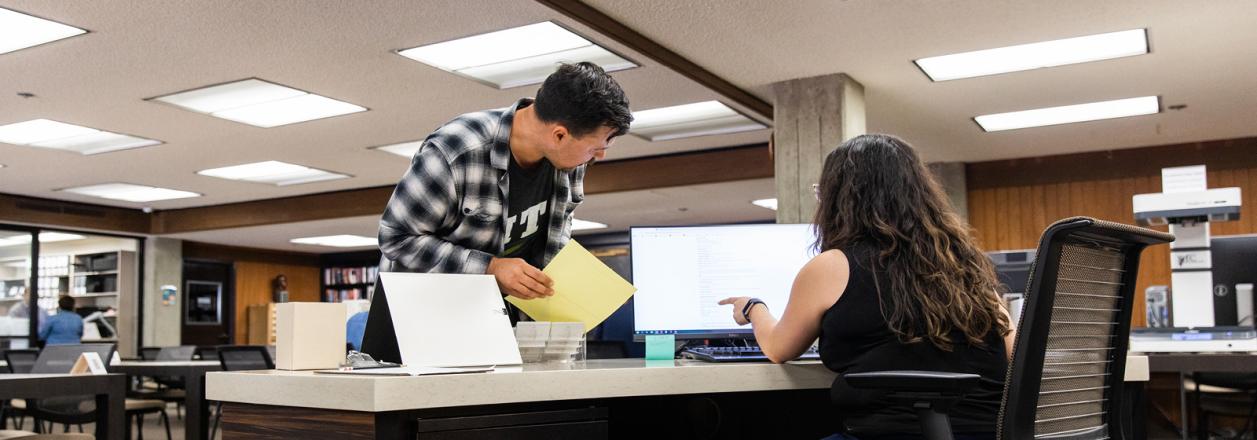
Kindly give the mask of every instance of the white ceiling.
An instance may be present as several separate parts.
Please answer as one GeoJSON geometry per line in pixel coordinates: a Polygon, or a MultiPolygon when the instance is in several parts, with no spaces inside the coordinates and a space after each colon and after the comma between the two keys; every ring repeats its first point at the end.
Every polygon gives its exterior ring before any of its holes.
{"type": "MultiPolygon", "coordinates": [[[[546,20],[556,21],[644,66],[613,74],[628,93],[635,110],[713,99],[718,95],[531,0],[405,1],[270,0],[263,2],[102,0],[87,2],[0,0],[0,6],[88,29],[91,33],[0,56],[0,124],[45,118],[162,140],[164,145],[87,157],[0,143],[0,192],[129,207],[142,206],[54,192],[57,188],[116,181],[162,186],[205,193],[204,197],[150,204],[160,210],[394,184],[408,161],[366,147],[418,139],[455,114],[506,105],[533,92],[536,86],[500,91],[397,56],[391,51],[546,20]],[[150,97],[250,77],[260,78],[368,107],[368,112],[264,130],[143,100],[150,97]],[[353,175],[351,179],[285,187],[227,181],[194,174],[196,170],[263,160],[280,160],[353,175]],[[17,92],[35,93],[37,98],[19,99],[17,92]]],[[[899,134],[915,144],[930,161],[974,161],[1257,136],[1257,58],[1250,53],[1257,38],[1257,8],[1249,1],[1110,0],[1041,2],[814,0],[771,2],[752,0],[584,0],[628,26],[771,103],[773,82],[845,71],[865,85],[869,131],[899,134]],[[1152,54],[1124,59],[932,84],[910,61],[922,57],[1142,27],[1148,29],[1152,54]],[[1188,104],[1185,110],[1134,118],[985,134],[969,119],[974,115],[1153,94],[1163,96],[1162,105],[1188,104]]],[[[617,231],[629,225],[725,222],[771,219],[772,212],[746,204],[748,199],[772,195],[771,180],[753,181],[590,196],[577,217],[609,223],[617,231]]],[[[235,245],[322,252],[333,250],[287,244],[293,237],[345,233],[374,235],[376,216],[183,234],[176,237],[235,245]]],[[[653,143],[629,136],[617,142],[610,160],[763,142],[765,131],[653,143]]]]}
{"type": "MultiPolygon", "coordinates": [[[[556,21],[638,62],[643,67],[614,73],[636,110],[718,99],[717,94],[531,0],[415,1],[399,0],[363,2],[290,0],[246,1],[160,1],[123,0],[75,2],[0,0],[1,7],[87,29],[90,33],[0,56],[0,125],[43,118],[165,141],[163,145],[90,156],[0,143],[0,192],[126,207],[182,208],[393,184],[405,170],[409,160],[367,147],[421,139],[441,124],[462,113],[508,105],[535,92],[537,86],[499,90],[396,55],[395,50],[544,21],[556,21]],[[267,129],[211,117],[144,99],[251,77],[255,77],[363,106],[371,111],[267,129]],[[195,174],[197,170],[266,160],[278,160],[348,174],[355,178],[285,187],[224,180],[195,174]],[[53,191],[62,188],[116,181],[158,186],[203,193],[203,197],[142,204],[100,199],[53,191]],[[18,92],[34,93],[36,98],[22,99],[18,92]]],[[[619,139],[609,153],[609,160],[762,142],[767,140],[768,129],[749,133],[653,143],[631,136],[619,139]]]]}
{"type": "Polygon", "coordinates": [[[954,1],[792,0],[784,3],[756,0],[583,0],[590,5],[723,78],[772,102],[771,83],[844,71],[866,87],[868,131],[898,134],[913,143],[927,160],[967,162],[1253,136],[1257,134],[1253,115],[1257,115],[1257,4],[1246,0],[1172,0],[954,1]],[[1148,28],[1150,55],[979,78],[933,83],[911,62],[924,57],[1137,28],[1148,28]],[[985,134],[970,118],[976,115],[1159,94],[1163,105],[1186,104],[1185,110],[1134,118],[985,134]]]}
{"type": "MultiPolygon", "coordinates": [[[[772,178],[743,181],[612,193],[589,196],[576,213],[578,218],[608,224],[608,229],[577,231],[575,236],[624,231],[631,226],[657,226],[764,221],[773,221],[776,212],[750,204],[751,200],[773,197],[774,185],[772,178]]],[[[289,240],[300,237],[350,234],[374,237],[377,233],[379,216],[361,216],[348,218],[176,234],[167,237],[229,245],[313,253],[324,253],[370,249],[370,247],[356,248],[339,248],[320,246],[291,244],[289,240]]]]}

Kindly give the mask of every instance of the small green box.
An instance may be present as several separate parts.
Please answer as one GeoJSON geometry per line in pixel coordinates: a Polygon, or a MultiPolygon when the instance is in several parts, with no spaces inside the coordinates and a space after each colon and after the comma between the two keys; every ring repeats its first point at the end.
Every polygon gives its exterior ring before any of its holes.
{"type": "Polygon", "coordinates": [[[646,360],[670,360],[674,359],[675,351],[675,335],[671,334],[666,334],[662,335],[645,335],[646,353],[646,360]]]}

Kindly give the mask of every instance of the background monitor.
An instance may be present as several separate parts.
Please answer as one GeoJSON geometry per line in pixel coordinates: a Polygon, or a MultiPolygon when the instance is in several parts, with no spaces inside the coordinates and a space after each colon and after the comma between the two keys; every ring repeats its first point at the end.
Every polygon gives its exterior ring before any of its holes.
{"type": "Polygon", "coordinates": [[[800,269],[815,255],[813,226],[809,224],[752,224],[734,225],[674,227],[633,227],[630,233],[632,280],[638,290],[634,296],[634,338],[638,340],[649,334],[674,334],[678,339],[753,338],[751,326],[739,326],[733,321],[731,307],[718,305],[718,301],[726,297],[751,296],[764,300],[772,312],[779,316],[785,308],[793,281],[800,269]]]}
{"type": "Polygon", "coordinates": [[[1236,326],[1240,320],[1253,314],[1252,298],[1237,298],[1236,284],[1257,283],[1257,235],[1246,235],[1242,236],[1214,237],[1210,241],[1214,300],[1215,326],[1236,326]],[[1239,310],[1239,302],[1244,302],[1246,310],[1239,310]]]}

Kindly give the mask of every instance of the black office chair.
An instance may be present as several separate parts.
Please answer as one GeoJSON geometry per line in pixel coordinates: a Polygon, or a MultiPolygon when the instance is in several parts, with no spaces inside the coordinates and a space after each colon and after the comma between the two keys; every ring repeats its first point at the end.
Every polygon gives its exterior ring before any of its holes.
{"type": "MultiPolygon", "coordinates": [[[[218,356],[223,371],[241,371],[268,370],[276,368],[267,346],[219,346],[218,351],[218,356]]],[[[216,406],[215,417],[211,427],[210,439],[215,437],[221,419],[222,403],[218,402],[216,406]]]]}
{"type": "MultiPolygon", "coordinates": [[[[168,403],[172,402],[176,403],[176,417],[181,419],[182,402],[186,399],[186,384],[184,378],[176,376],[153,376],[154,388],[142,387],[138,390],[129,393],[130,397],[145,399],[157,399],[168,403]]],[[[152,361],[191,361],[197,348],[196,346],[186,345],[185,346],[163,347],[158,348],[152,361]]]]}
{"type": "MultiPolygon", "coordinates": [[[[1047,228],[1041,239],[1029,281],[1013,357],[1006,380],[996,433],[998,438],[1012,440],[1037,438],[1074,439],[1132,439],[1131,428],[1122,422],[1124,375],[1130,320],[1133,307],[1140,254],[1145,247],[1174,241],[1171,234],[1084,217],[1062,219],[1047,228]]],[[[947,410],[978,384],[978,375],[943,372],[887,371],[843,375],[851,387],[887,391],[890,398],[915,407],[922,432],[927,439],[953,439],[947,410]]]]}
{"type": "Polygon", "coordinates": [[[219,360],[218,353],[219,346],[197,346],[195,350],[194,359],[203,360],[219,360]]]}
{"type": "Polygon", "coordinates": [[[16,374],[28,374],[34,366],[39,354],[39,349],[11,349],[4,352],[4,357],[8,365],[8,372],[16,374]]]}
{"type": "Polygon", "coordinates": [[[1212,416],[1217,415],[1243,418],[1247,421],[1241,431],[1232,438],[1252,438],[1251,434],[1257,428],[1254,424],[1254,417],[1257,412],[1257,373],[1198,373],[1191,375],[1194,386],[1193,411],[1197,416],[1197,438],[1209,438],[1213,434],[1210,427],[1212,416]],[[1202,389],[1201,386],[1214,387],[1214,390],[1202,389]]]}
{"type": "MultiPolygon", "coordinates": [[[[7,366],[8,372],[15,374],[28,374],[34,366],[39,354],[39,349],[11,349],[4,352],[4,356],[7,366]]],[[[25,401],[15,399],[13,402],[4,402],[3,412],[0,417],[8,416],[14,420],[14,424],[18,429],[22,429],[24,424],[25,411],[21,408],[25,408],[25,401]]]]}
{"type": "Polygon", "coordinates": [[[160,352],[162,348],[160,347],[142,347],[140,350],[140,354],[141,360],[149,361],[156,360],[157,356],[160,352]]]}

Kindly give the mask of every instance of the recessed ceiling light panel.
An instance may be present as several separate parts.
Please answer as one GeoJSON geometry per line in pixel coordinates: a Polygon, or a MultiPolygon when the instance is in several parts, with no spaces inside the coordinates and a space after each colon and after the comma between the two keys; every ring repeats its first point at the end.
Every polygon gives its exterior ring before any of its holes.
{"type": "Polygon", "coordinates": [[[86,33],[85,30],[3,8],[0,8],[0,54],[6,53],[86,33]]]}
{"type": "Polygon", "coordinates": [[[1147,33],[1145,29],[1130,30],[1012,46],[918,59],[914,62],[934,81],[944,81],[1089,62],[1139,55],[1148,53],[1147,33]]]}
{"type": "Polygon", "coordinates": [[[411,160],[421,147],[424,142],[420,140],[380,146],[373,147],[369,148],[372,149],[389,153],[404,157],[411,160]]]}
{"type": "Polygon", "coordinates": [[[147,202],[197,197],[202,195],[193,192],[125,183],[108,183],[102,184],[62,189],[61,191],[95,197],[133,202],[147,202]]]}
{"type": "Polygon", "coordinates": [[[116,133],[45,119],[38,119],[0,126],[0,142],[34,147],[64,150],[89,155],[161,144],[160,141],[116,133]]]}
{"type": "Polygon", "coordinates": [[[1141,97],[1020,111],[978,116],[973,119],[987,132],[1008,130],[1082,122],[1160,113],[1159,97],[1155,96],[1141,97]]]}
{"type": "Polygon", "coordinates": [[[492,85],[501,89],[541,83],[555,68],[558,63],[593,62],[609,72],[638,67],[634,63],[552,22],[548,21],[399,51],[400,55],[440,69],[492,85]]]}
{"type": "Polygon", "coordinates": [[[192,111],[264,128],[268,128],[365,111],[364,107],[257,79],[248,79],[159,97],[153,99],[192,111]]]}
{"type": "Polygon", "coordinates": [[[343,235],[322,236],[298,238],[290,240],[290,243],[334,247],[371,247],[378,246],[378,242],[376,237],[370,237],[354,235],[341,234],[343,235]]]}
{"type": "Polygon", "coordinates": [[[631,133],[651,141],[661,141],[708,135],[728,134],[764,129],[768,126],[747,117],[718,101],[707,101],[696,103],[633,112],[634,119],[630,129],[631,133]]]}
{"type": "Polygon", "coordinates": [[[197,171],[197,174],[225,179],[246,181],[284,186],[347,178],[350,176],[278,161],[259,162],[197,171]]]}

